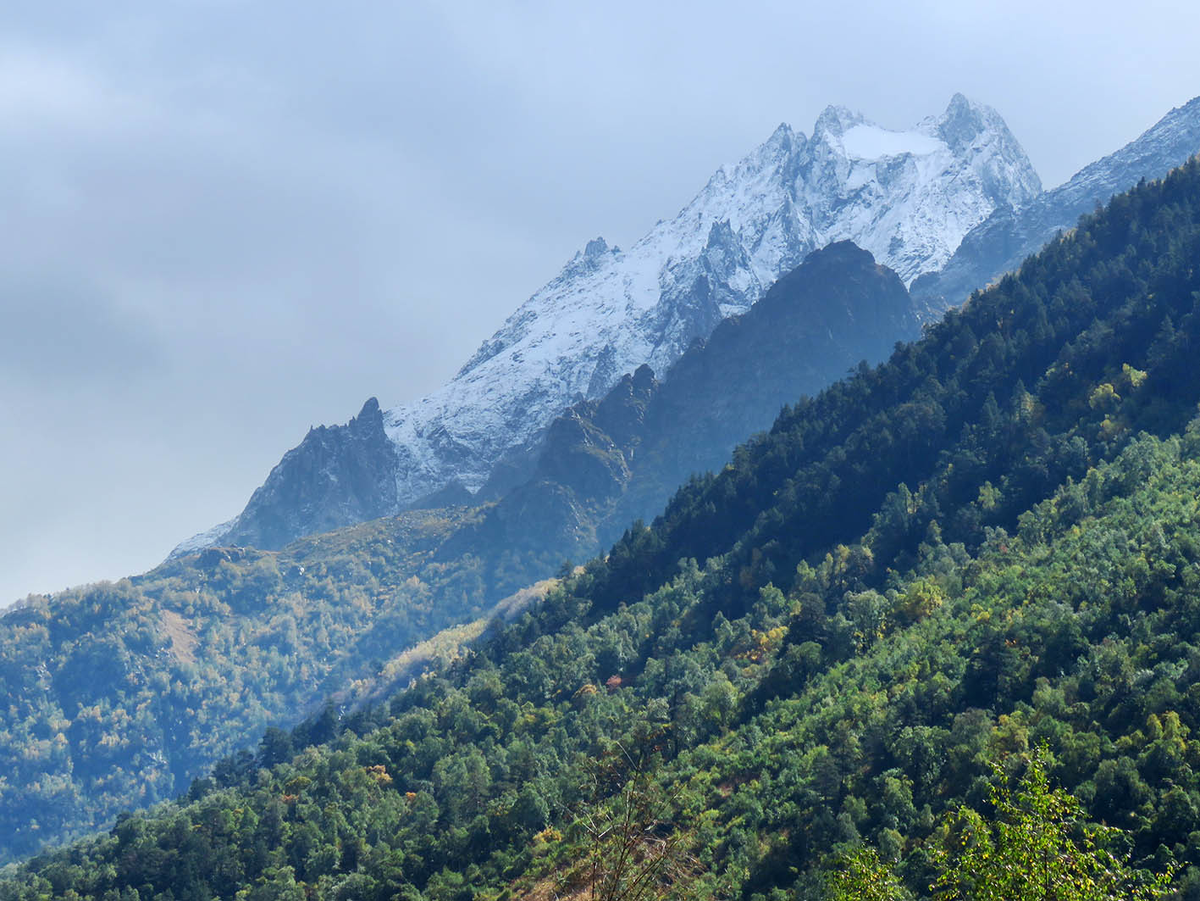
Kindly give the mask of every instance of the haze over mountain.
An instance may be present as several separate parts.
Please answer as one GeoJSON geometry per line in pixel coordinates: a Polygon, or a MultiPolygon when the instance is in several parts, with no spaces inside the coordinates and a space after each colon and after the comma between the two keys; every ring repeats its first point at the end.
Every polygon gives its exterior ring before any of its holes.
{"type": "MultiPolygon", "coordinates": [[[[755,302],[740,301],[730,286],[755,273],[753,262],[728,219],[712,218],[699,258],[690,267],[671,257],[663,270],[693,277],[691,294],[661,292],[660,303],[685,326],[707,298],[711,335],[698,334],[659,380],[645,364],[601,396],[580,400],[553,421],[544,441],[528,440],[491,472],[479,496],[500,501],[482,514],[456,510],[376,523],[297,546],[288,557],[215,551],[167,567],[133,583],[38,602],[12,619],[17,654],[7,661],[15,692],[52,693],[57,709],[26,703],[12,742],[12,786],[4,803],[37,819],[45,831],[22,833],[25,848],[52,836],[51,821],[66,834],[100,821],[129,799],[129,773],[154,770],[152,797],[168,797],[220,753],[236,747],[257,727],[287,719],[344,680],[374,679],[411,645],[439,627],[481,614],[506,595],[553,572],[564,557],[587,558],[619,534],[633,517],[652,517],[688,473],[721,466],[733,445],[748,433],[767,427],[780,407],[819,390],[861,359],[882,360],[896,340],[916,335],[918,320],[901,278],[846,241],[817,251],[755,302]],[[25,735],[51,726],[79,704],[100,713],[49,749],[51,767],[64,769],[68,783],[44,784],[41,758],[18,765],[25,735]],[[80,686],[81,673],[102,672],[141,696],[137,740],[111,745],[107,709],[122,710],[100,685],[80,686]],[[97,617],[134,628],[137,646],[108,645],[90,638],[97,617]],[[231,696],[238,709],[219,730],[201,723],[231,696]],[[233,655],[202,675],[189,668],[195,653],[233,655]],[[298,640],[297,623],[321,621],[311,643],[298,640]],[[164,679],[180,681],[166,696],[149,689],[164,679]],[[58,624],[43,636],[39,625],[49,617],[58,624]],[[97,777],[110,764],[125,773],[97,777]]],[[[877,243],[894,228],[912,244],[949,249],[918,212],[907,220],[889,206],[873,206],[883,182],[894,189],[903,209],[921,210],[921,162],[939,162],[934,132],[947,148],[966,131],[986,146],[1013,144],[993,114],[956,96],[946,114],[906,134],[873,128],[845,110],[827,109],[811,142],[782,127],[733,174],[757,173],[766,201],[720,171],[688,210],[711,208],[702,199],[736,197],[745,209],[779,202],[754,246],[765,255],[774,226],[793,223],[779,233],[797,235],[796,184],[777,177],[799,162],[833,161],[834,184],[857,185],[837,205],[877,243]],[[855,180],[860,166],[881,181],[855,180]],[[866,147],[886,156],[866,161],[866,147]]],[[[349,425],[314,429],[288,462],[275,503],[256,507],[258,537],[284,544],[301,534],[392,514],[400,506],[395,475],[399,457],[383,412],[373,398],[349,425]]],[[[551,286],[612,284],[602,277],[609,266],[619,270],[625,254],[593,243],[551,286]]],[[[499,360],[519,374],[521,357],[501,341],[484,348],[464,371],[499,360]]],[[[905,239],[892,234],[886,243],[913,275],[905,239]]],[[[425,500],[445,504],[467,495],[459,483],[425,500]]],[[[517,316],[512,345],[539,331],[517,316]]],[[[672,335],[659,318],[632,333],[672,335]]],[[[960,174],[962,181],[997,171],[986,165],[960,174]]],[[[1157,140],[1158,159],[1182,142],[1157,140]]],[[[704,230],[705,217],[696,215],[691,236],[704,230]]]]}
{"type": "Polygon", "coordinates": [[[661,373],[693,339],[707,334],[721,318],[748,308],[771,281],[814,248],[842,238],[854,240],[913,284],[923,317],[930,320],[1024,258],[1085,212],[1146,177],[1159,177],[1200,149],[1200,98],[1174,111],[1122,149],[1091,164],[1064,185],[1044,193],[1024,153],[996,112],[956,94],[945,112],[904,133],[884,130],[845,108],[830,107],[818,118],[811,140],[781,125],[769,140],[735,166],[722,168],[676,219],[661,223],[626,253],[596,238],[551,282],[519,308],[446,387],[417,403],[383,412],[369,402],[344,438],[339,427],[317,430],[279,463],[239,517],[179,545],[174,554],[222,543],[281,548],[295,537],[411,507],[466,501],[487,483],[492,495],[526,476],[543,430],[555,415],[580,398],[599,397],[617,377],[645,363],[661,373]]]}
{"type": "Polygon", "coordinates": [[[268,0],[264,4],[76,5],[68,16],[48,5],[26,4],[7,15],[0,63],[7,84],[0,103],[12,180],[4,192],[0,405],[0,506],[20,512],[0,528],[0,605],[26,594],[148,569],[181,539],[237,513],[285,449],[299,443],[310,424],[344,422],[373,393],[388,406],[422,397],[446,382],[512,309],[597,233],[626,249],[659,218],[681,208],[722,161],[738,159],[784,119],[805,130],[832,99],[899,129],[942,107],[955,89],[1000,108],[1048,188],[1150,126],[1161,113],[1198,92],[1200,64],[1190,37],[1200,30],[1200,8],[1152,0],[1141,17],[1112,2],[975,6],[859,4],[853,39],[844,41],[846,9],[767,3],[729,10],[708,0],[679,8],[617,0],[601,8],[533,4],[366,4],[329,16],[268,0]]]}
{"type": "Polygon", "coordinates": [[[1168,0],[981,4],[607,4],[367,3],[336,10],[285,5],[116,3],[13,7],[0,37],[0,200],[0,784],[0,901],[733,901],[1113,898],[1200,901],[1200,96],[1150,121],[1200,86],[1200,8],[1168,0]],[[177,539],[241,507],[242,513],[164,554],[177,539]],[[138,572],[50,594],[19,593],[138,572]]]}
{"type": "MultiPolygon", "coordinates": [[[[810,251],[837,240],[852,240],[908,281],[943,266],[966,233],[998,208],[1023,207],[1040,193],[1041,184],[1024,152],[996,111],[957,94],[942,114],[924,119],[908,132],[888,131],[846,108],[828,107],[816,121],[811,139],[782,124],[767,141],[734,166],[722,167],[688,206],[623,252],[598,237],[568,263],[559,275],[524,303],[443,388],[416,403],[386,410],[381,417],[390,447],[378,437],[343,442],[328,431],[314,433],[278,465],[238,519],[182,544],[175,553],[222,543],[278,548],[299,535],[360,520],[364,508],[380,515],[437,498],[464,500],[484,485],[507,456],[528,453],[552,418],[578,399],[600,397],[619,377],[643,364],[663,372],[695,338],[706,336],[720,319],[746,310],[778,276],[796,266],[810,251]],[[324,446],[332,439],[356,458],[351,464],[324,446]],[[363,477],[345,478],[351,468],[363,477]]],[[[360,435],[377,414],[369,404],[354,427],[360,435]]]]}

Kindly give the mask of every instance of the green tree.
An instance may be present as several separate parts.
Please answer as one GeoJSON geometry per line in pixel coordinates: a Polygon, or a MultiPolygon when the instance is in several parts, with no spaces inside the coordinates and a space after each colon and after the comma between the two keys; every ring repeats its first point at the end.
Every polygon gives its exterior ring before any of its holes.
{"type": "Polygon", "coordinates": [[[1166,896],[1172,872],[1151,876],[1130,867],[1127,859],[1110,850],[1123,838],[1119,829],[1085,824],[1079,801],[1064,790],[1049,788],[1045,751],[1033,753],[1023,777],[1014,785],[1012,780],[1002,778],[991,794],[996,816],[990,821],[971,808],[962,808],[954,818],[947,843],[958,846],[944,853],[941,872],[933,887],[939,901],[1108,901],[1112,899],[1157,898],[1166,896]]]}
{"type": "Polygon", "coordinates": [[[907,896],[897,877],[881,859],[874,848],[862,846],[838,858],[836,869],[828,877],[830,892],[835,901],[903,901],[907,896]]]}

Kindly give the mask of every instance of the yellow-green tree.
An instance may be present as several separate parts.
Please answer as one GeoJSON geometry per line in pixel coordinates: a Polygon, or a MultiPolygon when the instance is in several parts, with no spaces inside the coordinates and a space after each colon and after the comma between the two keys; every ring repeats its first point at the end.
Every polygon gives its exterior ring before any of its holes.
{"type": "Polygon", "coordinates": [[[1159,898],[1167,894],[1171,873],[1149,876],[1130,867],[1127,858],[1111,851],[1121,840],[1120,830],[1085,823],[1078,800],[1062,789],[1050,789],[1043,752],[1032,755],[1020,781],[1002,779],[993,791],[994,815],[988,819],[969,807],[959,811],[953,819],[947,841],[952,847],[944,853],[940,875],[932,888],[940,901],[1100,901],[1159,898]]]}
{"type": "MultiPolygon", "coordinates": [[[[1079,801],[1063,789],[1050,789],[1045,752],[1039,751],[1032,755],[1020,780],[998,779],[992,795],[993,814],[987,818],[972,808],[963,808],[949,818],[945,835],[945,847],[940,853],[939,874],[932,888],[937,901],[1122,901],[1163,898],[1168,894],[1172,872],[1154,875],[1131,868],[1127,856],[1113,852],[1125,838],[1119,829],[1085,823],[1079,801]]],[[[897,877],[872,848],[863,847],[840,858],[835,872],[828,879],[833,901],[901,901],[907,896],[897,877]]]]}
{"type": "Polygon", "coordinates": [[[835,901],[903,901],[907,896],[897,877],[881,859],[874,848],[862,846],[840,858],[836,868],[829,877],[830,889],[835,901]]]}

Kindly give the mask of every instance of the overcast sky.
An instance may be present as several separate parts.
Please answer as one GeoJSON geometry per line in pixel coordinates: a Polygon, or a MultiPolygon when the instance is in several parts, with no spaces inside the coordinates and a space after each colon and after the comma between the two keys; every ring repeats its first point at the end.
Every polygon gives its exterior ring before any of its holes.
{"type": "Polygon", "coordinates": [[[1057,3],[1035,2],[684,3],[450,2],[86,2],[9,4],[0,18],[0,582],[0,601],[146,570],[181,540],[237,513],[274,463],[314,424],[344,422],[373,394],[386,406],[413,399],[447,379],[512,310],[596,234],[625,246],[684,205],[718,165],[744,156],[783,120],[806,133],[825,104],[841,103],[896,129],[941,111],[956,90],[999,109],[1049,187],[1121,145],[1200,91],[1200,4],[1057,3]]]}

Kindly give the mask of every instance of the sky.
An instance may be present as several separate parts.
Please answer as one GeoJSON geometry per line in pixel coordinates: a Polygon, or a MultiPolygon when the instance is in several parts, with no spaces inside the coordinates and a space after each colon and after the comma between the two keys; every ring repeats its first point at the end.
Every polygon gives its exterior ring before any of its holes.
{"type": "Polygon", "coordinates": [[[686,204],[717,167],[747,154],[784,121],[806,134],[826,104],[849,105],[885,127],[902,128],[943,109],[956,91],[997,108],[1050,188],[1121,145],[1200,92],[1200,4],[1101,2],[716,3],[712,2],[345,2],[206,0],[64,2],[6,7],[0,45],[0,607],[27,595],[146,571],[180,541],[238,513],[278,459],[315,424],[345,422],[373,395],[386,407],[416,398],[447,380],[506,317],[595,235],[625,247],[686,204]]]}

